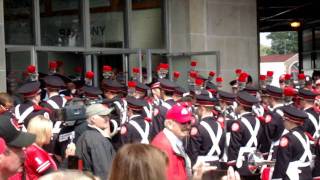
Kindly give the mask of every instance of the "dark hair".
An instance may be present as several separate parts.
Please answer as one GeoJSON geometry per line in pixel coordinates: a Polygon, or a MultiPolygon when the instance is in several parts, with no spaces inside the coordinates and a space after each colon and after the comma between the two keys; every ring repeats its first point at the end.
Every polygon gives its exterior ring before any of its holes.
{"type": "Polygon", "coordinates": [[[175,91],[167,91],[163,90],[163,91],[166,96],[173,96],[174,92],[175,91]]]}
{"type": "Polygon", "coordinates": [[[0,105],[7,106],[9,104],[13,105],[13,99],[12,98],[9,94],[2,92],[0,94],[0,105]]]}
{"type": "Polygon", "coordinates": [[[165,153],[158,149],[150,145],[142,144],[127,144],[122,147],[117,153],[112,163],[111,171],[110,176],[108,180],[166,180],[166,168],[168,164],[168,158],[165,153]]]}

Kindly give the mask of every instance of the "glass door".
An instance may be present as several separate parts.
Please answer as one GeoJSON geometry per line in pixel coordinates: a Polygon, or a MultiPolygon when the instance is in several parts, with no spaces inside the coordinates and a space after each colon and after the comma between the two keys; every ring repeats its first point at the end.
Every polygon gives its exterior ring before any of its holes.
{"type": "Polygon", "coordinates": [[[15,91],[17,87],[18,87],[27,79],[27,75],[28,75],[26,70],[29,65],[33,64],[36,60],[34,55],[34,51],[32,51],[32,47],[6,47],[6,69],[7,91],[10,93],[15,91]]]}

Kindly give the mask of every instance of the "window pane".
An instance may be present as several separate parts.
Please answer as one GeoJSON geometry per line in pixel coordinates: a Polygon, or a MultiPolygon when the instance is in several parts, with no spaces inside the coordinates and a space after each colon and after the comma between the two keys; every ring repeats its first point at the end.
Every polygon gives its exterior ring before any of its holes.
{"type": "Polygon", "coordinates": [[[309,54],[304,54],[303,57],[303,69],[306,70],[310,70],[312,67],[311,55],[309,54]]]}
{"type": "Polygon", "coordinates": [[[165,48],[164,41],[163,21],[162,16],[163,18],[162,7],[162,1],[158,0],[133,0],[132,5],[133,10],[132,15],[132,44],[134,48],[156,48],[160,49],[165,48]]]}
{"type": "Polygon", "coordinates": [[[55,52],[56,53],[50,52],[38,52],[38,66],[39,72],[47,74],[49,73],[49,69],[48,67],[49,61],[53,61],[53,60],[58,62],[59,66],[57,70],[57,73],[67,76],[74,76],[75,78],[76,73],[75,69],[80,66],[83,70],[84,68],[84,59],[82,54],[55,52]]]}
{"type": "Polygon", "coordinates": [[[50,1],[41,1],[40,7],[41,11],[41,33],[42,45],[55,46],[65,46],[74,47],[83,46],[82,29],[81,15],[80,0],[54,0],[50,1]]]}
{"type": "Polygon", "coordinates": [[[304,30],[303,33],[303,51],[311,51],[312,49],[312,33],[311,29],[307,30],[304,30]]]}
{"type": "Polygon", "coordinates": [[[90,18],[91,38],[91,42],[93,47],[105,47],[120,48],[124,47],[124,4],[124,0],[90,0],[90,18]]]}
{"type": "Polygon", "coordinates": [[[315,50],[320,50],[320,27],[316,27],[315,30],[315,47],[316,45],[315,49],[316,48],[315,50]]]}
{"type": "Polygon", "coordinates": [[[21,85],[23,83],[27,76],[26,72],[27,66],[29,66],[31,61],[30,52],[28,51],[24,51],[26,52],[14,52],[6,53],[6,61],[7,79],[7,83],[8,91],[11,92],[15,92],[15,89],[21,85]]]}
{"type": "Polygon", "coordinates": [[[7,44],[22,45],[32,45],[34,42],[33,26],[32,13],[33,15],[32,6],[32,0],[5,0],[4,3],[4,11],[5,33],[5,43],[7,44]]]}

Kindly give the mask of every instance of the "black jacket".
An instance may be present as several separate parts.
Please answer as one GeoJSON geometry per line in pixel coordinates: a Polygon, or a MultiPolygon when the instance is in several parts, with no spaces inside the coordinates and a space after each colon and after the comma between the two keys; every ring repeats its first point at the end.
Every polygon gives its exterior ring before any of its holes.
{"type": "Polygon", "coordinates": [[[108,138],[104,137],[98,130],[93,128],[90,128],[84,132],[79,138],[76,144],[76,152],[78,156],[83,162],[84,171],[89,171],[93,173],[95,175],[102,179],[107,179],[112,162],[115,152],[113,147],[108,138]]]}

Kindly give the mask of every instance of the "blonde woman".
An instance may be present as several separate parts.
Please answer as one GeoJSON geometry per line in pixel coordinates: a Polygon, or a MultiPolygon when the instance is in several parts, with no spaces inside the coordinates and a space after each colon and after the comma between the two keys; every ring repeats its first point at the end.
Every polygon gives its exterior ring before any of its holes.
{"type": "Polygon", "coordinates": [[[31,119],[28,125],[27,130],[28,132],[36,135],[36,139],[34,143],[30,146],[26,148],[25,153],[26,156],[25,165],[26,174],[30,180],[31,179],[35,180],[37,179],[43,175],[53,171],[57,170],[57,166],[52,157],[41,147],[49,143],[52,135],[52,131],[53,125],[52,121],[48,119],[42,115],[37,115],[31,119]]]}

